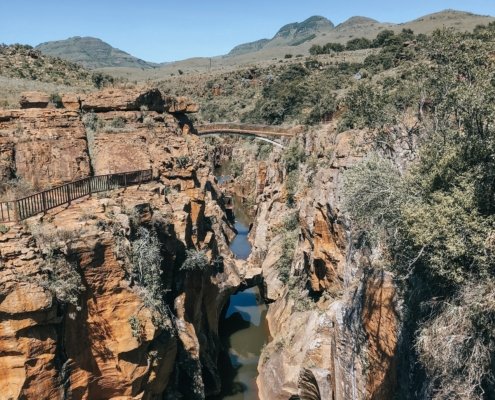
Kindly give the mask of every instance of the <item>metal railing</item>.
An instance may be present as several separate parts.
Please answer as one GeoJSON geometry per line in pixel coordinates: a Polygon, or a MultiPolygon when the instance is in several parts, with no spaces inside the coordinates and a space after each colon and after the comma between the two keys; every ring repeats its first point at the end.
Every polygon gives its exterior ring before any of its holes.
{"type": "Polygon", "coordinates": [[[0,222],[17,222],[25,219],[40,213],[44,213],[49,210],[64,204],[70,204],[74,200],[78,199],[91,194],[133,185],[144,183],[153,180],[152,169],[142,170],[118,173],[94,176],[81,179],[18,199],[12,201],[0,202],[0,222]]]}
{"type": "Polygon", "coordinates": [[[303,128],[299,126],[295,127],[249,124],[233,123],[213,123],[200,125],[195,127],[197,134],[200,135],[214,132],[223,133],[243,133],[255,135],[262,135],[284,137],[290,137],[294,136],[303,128]]]}

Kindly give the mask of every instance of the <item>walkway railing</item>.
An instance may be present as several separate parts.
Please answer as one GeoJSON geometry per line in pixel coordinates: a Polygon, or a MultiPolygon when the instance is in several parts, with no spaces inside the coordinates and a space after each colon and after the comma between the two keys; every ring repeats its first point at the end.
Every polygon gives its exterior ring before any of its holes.
{"type": "Polygon", "coordinates": [[[195,127],[198,135],[216,132],[219,133],[237,133],[241,134],[243,133],[253,135],[262,135],[280,137],[291,137],[295,136],[297,132],[301,131],[303,127],[291,127],[267,125],[244,124],[238,123],[212,123],[210,124],[199,125],[195,127]]]}
{"type": "Polygon", "coordinates": [[[133,185],[144,183],[152,180],[152,170],[149,169],[88,177],[78,180],[16,200],[5,202],[0,202],[0,222],[17,222],[46,211],[65,204],[69,204],[74,200],[78,199],[91,194],[133,185]]]}

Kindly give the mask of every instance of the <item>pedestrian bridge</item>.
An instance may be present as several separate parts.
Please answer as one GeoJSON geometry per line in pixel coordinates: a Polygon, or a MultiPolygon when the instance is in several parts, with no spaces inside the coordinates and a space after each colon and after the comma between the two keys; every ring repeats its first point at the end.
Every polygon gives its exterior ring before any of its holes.
{"type": "Polygon", "coordinates": [[[217,123],[215,124],[206,124],[196,126],[194,132],[199,136],[207,137],[225,135],[233,135],[246,137],[250,137],[270,143],[276,146],[284,148],[285,145],[275,140],[278,139],[293,138],[297,133],[302,131],[302,126],[289,127],[265,125],[244,124],[238,123],[217,123]]]}

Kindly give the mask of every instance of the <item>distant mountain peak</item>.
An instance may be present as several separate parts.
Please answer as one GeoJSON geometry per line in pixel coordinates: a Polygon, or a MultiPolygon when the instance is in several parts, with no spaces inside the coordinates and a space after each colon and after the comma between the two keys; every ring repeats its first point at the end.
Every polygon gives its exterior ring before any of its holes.
{"type": "Polygon", "coordinates": [[[332,29],[334,25],[331,21],[326,18],[322,16],[312,16],[301,22],[296,22],[285,25],[275,34],[274,38],[286,38],[292,36],[292,38],[301,37],[299,36],[307,35],[326,30],[332,29]]]}
{"type": "Polygon", "coordinates": [[[371,18],[360,16],[353,16],[340,24],[336,26],[336,29],[341,29],[345,27],[351,27],[376,23],[380,23],[378,21],[371,18]]]}
{"type": "Polygon", "coordinates": [[[79,36],[75,36],[64,40],[52,41],[39,44],[36,48],[45,54],[61,58],[80,64],[87,68],[120,67],[127,67],[150,68],[154,65],[133,56],[119,49],[113,47],[109,44],[98,38],[88,36],[84,37],[79,36]]]}

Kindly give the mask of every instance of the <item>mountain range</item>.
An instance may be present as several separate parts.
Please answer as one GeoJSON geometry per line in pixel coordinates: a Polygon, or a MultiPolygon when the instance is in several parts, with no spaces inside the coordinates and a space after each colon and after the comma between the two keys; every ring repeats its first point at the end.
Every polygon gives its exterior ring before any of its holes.
{"type": "MultiPolygon", "coordinates": [[[[269,60],[276,57],[282,57],[286,54],[308,54],[308,50],[312,45],[332,42],[345,43],[351,39],[358,37],[373,38],[382,30],[389,29],[397,32],[403,29],[411,29],[416,33],[430,33],[439,28],[451,28],[461,31],[473,30],[476,25],[485,24],[495,21],[495,17],[478,15],[466,12],[451,10],[445,10],[440,12],[427,15],[409,22],[397,24],[377,21],[368,17],[355,16],[338,25],[334,25],[330,20],[322,16],[313,16],[301,22],[290,23],[280,28],[272,38],[265,38],[235,46],[227,55],[214,57],[214,61],[232,64],[269,60]]],[[[170,63],[156,64],[139,59],[96,38],[90,37],[73,37],[65,40],[53,41],[40,44],[36,48],[45,54],[58,57],[75,62],[92,69],[101,68],[130,68],[149,69],[171,64],[170,63]]],[[[189,61],[184,60],[172,63],[176,64],[189,61]]]]}

